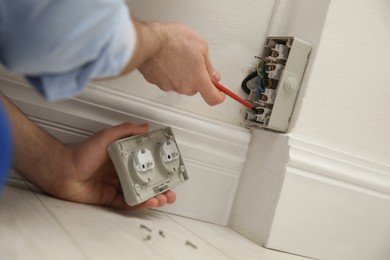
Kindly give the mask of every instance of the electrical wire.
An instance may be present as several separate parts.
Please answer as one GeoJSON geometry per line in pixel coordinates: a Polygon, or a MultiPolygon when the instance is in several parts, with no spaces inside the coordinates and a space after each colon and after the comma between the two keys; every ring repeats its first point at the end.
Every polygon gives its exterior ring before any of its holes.
{"type": "Polygon", "coordinates": [[[247,76],[246,76],[242,82],[241,87],[244,92],[249,95],[251,90],[248,88],[247,83],[251,80],[257,77],[258,77],[258,75],[257,71],[255,71],[251,73],[247,76]]]}
{"type": "Polygon", "coordinates": [[[268,86],[268,88],[272,88],[272,81],[268,78],[266,61],[263,58],[259,57],[254,57],[260,59],[260,61],[257,66],[256,71],[250,73],[247,77],[246,76],[242,82],[241,87],[244,92],[249,95],[251,91],[251,90],[247,85],[249,81],[257,77],[257,96],[259,100],[261,96],[261,95],[265,90],[268,86]]]}

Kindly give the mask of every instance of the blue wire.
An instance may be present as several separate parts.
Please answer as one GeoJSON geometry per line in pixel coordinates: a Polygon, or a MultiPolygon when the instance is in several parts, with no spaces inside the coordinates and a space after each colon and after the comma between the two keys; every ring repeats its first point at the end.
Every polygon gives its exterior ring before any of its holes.
{"type": "Polygon", "coordinates": [[[261,94],[265,91],[262,85],[263,85],[262,83],[263,81],[259,75],[258,78],[258,85],[257,83],[258,91],[258,99],[261,99],[261,94]]]}

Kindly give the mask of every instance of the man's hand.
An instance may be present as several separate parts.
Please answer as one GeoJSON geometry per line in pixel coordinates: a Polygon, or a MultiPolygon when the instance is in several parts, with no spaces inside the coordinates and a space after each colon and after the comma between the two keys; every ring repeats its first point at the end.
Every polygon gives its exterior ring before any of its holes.
{"type": "Polygon", "coordinates": [[[220,80],[220,75],[213,67],[209,59],[207,42],[191,29],[181,24],[173,23],[143,23],[134,21],[137,32],[137,42],[133,57],[124,72],[127,73],[136,67],[150,83],[156,84],[159,88],[165,91],[174,91],[181,94],[188,95],[194,95],[199,92],[209,105],[216,105],[224,101],[226,95],[217,89],[212,82],[216,82],[220,80]]]}
{"type": "Polygon", "coordinates": [[[212,66],[208,56],[208,45],[206,41],[186,26],[179,24],[164,24],[159,27],[164,39],[161,49],[138,68],[145,78],[150,82],[157,85],[161,89],[165,91],[174,91],[180,94],[189,95],[195,95],[198,91],[209,105],[215,105],[220,103],[225,99],[225,94],[221,92],[213,85],[212,81],[220,81],[220,75],[212,66]]]}
{"type": "Polygon", "coordinates": [[[141,134],[148,131],[148,127],[146,124],[140,125],[134,125],[126,123],[100,132],[80,144],[66,147],[66,152],[70,159],[63,161],[69,165],[64,165],[64,171],[60,171],[54,174],[55,177],[48,188],[51,193],[57,197],[77,202],[92,204],[103,205],[117,208],[130,209],[139,209],[161,207],[167,203],[171,204],[176,200],[176,196],[174,192],[168,191],[163,194],[158,195],[139,205],[131,207],[126,204],[123,195],[120,183],[112,163],[107,153],[107,148],[109,144],[119,139],[133,135],[141,134]]]}
{"type": "Polygon", "coordinates": [[[24,115],[6,98],[0,94],[0,99],[4,103],[11,125],[14,140],[14,155],[13,168],[29,181],[44,191],[56,197],[71,201],[90,204],[101,205],[125,209],[139,209],[159,207],[176,200],[176,193],[168,191],[134,207],[130,207],[125,203],[118,177],[106,150],[109,144],[121,138],[142,133],[148,131],[148,125],[134,125],[127,123],[104,130],[94,135],[83,142],[75,145],[64,145],[35,125],[24,115]]]}

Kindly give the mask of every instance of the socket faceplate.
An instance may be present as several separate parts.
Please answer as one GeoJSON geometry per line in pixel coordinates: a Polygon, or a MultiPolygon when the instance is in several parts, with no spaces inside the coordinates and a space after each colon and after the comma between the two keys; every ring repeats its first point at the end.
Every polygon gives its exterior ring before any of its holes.
{"type": "Polygon", "coordinates": [[[168,127],[144,134],[130,137],[119,140],[109,145],[108,150],[109,155],[113,163],[121,183],[126,203],[131,206],[139,204],[155,196],[181,184],[188,180],[188,175],[171,128],[168,127]]]}

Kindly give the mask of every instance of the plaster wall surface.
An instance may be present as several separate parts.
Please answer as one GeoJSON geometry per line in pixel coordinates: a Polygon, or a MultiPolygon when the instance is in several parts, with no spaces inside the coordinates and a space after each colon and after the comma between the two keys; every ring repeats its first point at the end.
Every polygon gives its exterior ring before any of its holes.
{"type": "MultiPolygon", "coordinates": [[[[252,70],[256,62],[255,55],[259,55],[263,47],[276,1],[259,0],[229,1],[222,0],[210,1],[205,0],[195,1],[165,0],[159,1],[145,0],[141,1],[129,0],[128,3],[134,16],[143,21],[164,21],[184,23],[193,29],[208,41],[210,58],[214,67],[220,72],[222,77],[221,83],[244,98],[246,94],[240,88],[242,79],[252,70]]],[[[198,93],[195,97],[182,96],[175,93],[166,93],[146,82],[140,73],[136,71],[128,76],[109,81],[99,82],[99,85],[104,85],[133,95],[142,98],[181,109],[224,122],[239,125],[242,119],[246,108],[228,97],[221,105],[211,107],[206,104],[198,93]]]]}
{"type": "Polygon", "coordinates": [[[390,121],[388,115],[390,111],[390,79],[388,71],[390,60],[389,44],[390,40],[390,15],[390,2],[385,0],[373,1],[365,0],[352,2],[345,0],[331,1],[320,43],[316,55],[316,59],[307,82],[307,87],[292,135],[323,146],[328,147],[372,161],[378,165],[390,165],[390,121]]]}

